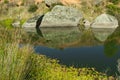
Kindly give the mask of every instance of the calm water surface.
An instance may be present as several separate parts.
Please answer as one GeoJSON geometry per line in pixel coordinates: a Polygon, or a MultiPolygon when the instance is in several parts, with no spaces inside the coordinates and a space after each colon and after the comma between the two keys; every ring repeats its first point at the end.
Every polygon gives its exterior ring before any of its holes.
{"type": "Polygon", "coordinates": [[[115,74],[117,71],[117,61],[119,57],[120,59],[120,49],[114,56],[110,57],[109,58],[106,54],[105,56],[104,50],[104,46],[100,46],[86,47],[78,47],[66,48],[62,50],[50,48],[42,46],[35,46],[37,47],[33,47],[35,48],[35,52],[46,55],[47,57],[54,58],[58,59],[60,62],[60,63],[68,66],[83,67],[93,67],[97,69],[98,71],[105,72],[109,74],[115,74]]]}
{"type": "MultiPolygon", "coordinates": [[[[120,57],[120,44],[119,46],[120,42],[120,27],[117,29],[116,29],[114,33],[110,35],[104,43],[103,45],[99,46],[93,46],[87,47],[89,46],[79,47],[71,47],[65,48],[61,50],[61,49],[50,48],[42,46],[35,46],[34,48],[36,53],[41,54],[46,55],[46,56],[54,59],[58,59],[60,64],[62,64],[68,66],[81,67],[79,68],[84,67],[89,67],[93,68],[92,67],[98,70],[99,71],[107,73],[109,75],[115,75],[117,72],[117,61],[120,57]]],[[[104,35],[104,33],[102,32],[103,34],[101,35],[104,35]]],[[[105,33],[106,35],[106,32],[105,33]]]]}

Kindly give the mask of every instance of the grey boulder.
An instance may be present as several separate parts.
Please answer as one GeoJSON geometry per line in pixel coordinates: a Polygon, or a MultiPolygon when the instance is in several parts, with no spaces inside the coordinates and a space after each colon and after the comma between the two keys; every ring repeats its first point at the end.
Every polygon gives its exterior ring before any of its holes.
{"type": "Polygon", "coordinates": [[[93,32],[96,38],[101,41],[105,41],[109,35],[111,35],[115,30],[118,26],[118,21],[115,17],[108,14],[101,14],[101,15],[97,17],[94,21],[91,26],[93,32]]]}
{"type": "Polygon", "coordinates": [[[76,27],[79,23],[80,19],[84,18],[83,17],[80,11],[74,8],[70,7],[57,5],[57,6],[54,7],[51,12],[46,13],[44,17],[41,25],[39,26],[44,27],[70,27],[68,26],[76,27]]]}
{"type": "Polygon", "coordinates": [[[50,12],[46,13],[44,17],[43,18],[42,22],[40,26],[41,30],[43,33],[50,32],[59,32],[61,31],[66,32],[64,31],[68,32],[66,31],[70,32],[73,31],[77,32],[79,31],[78,26],[78,25],[80,21],[83,17],[80,11],[74,8],[65,6],[58,5],[54,7],[50,12]]]}

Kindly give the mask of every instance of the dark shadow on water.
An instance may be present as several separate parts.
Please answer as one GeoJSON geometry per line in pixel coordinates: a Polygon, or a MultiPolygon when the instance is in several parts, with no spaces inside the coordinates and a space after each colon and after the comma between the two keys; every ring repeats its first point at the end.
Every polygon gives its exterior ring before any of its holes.
{"type": "Polygon", "coordinates": [[[120,48],[119,45],[120,47],[120,42],[119,44],[120,38],[120,27],[118,27],[114,32],[112,35],[110,35],[104,43],[104,52],[107,56],[111,57],[115,55],[115,54],[119,52],[120,48]]]}

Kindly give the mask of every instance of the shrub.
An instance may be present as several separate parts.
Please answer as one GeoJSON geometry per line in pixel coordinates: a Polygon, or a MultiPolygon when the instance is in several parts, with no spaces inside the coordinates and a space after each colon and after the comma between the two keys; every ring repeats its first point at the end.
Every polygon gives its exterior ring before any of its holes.
{"type": "Polygon", "coordinates": [[[20,30],[16,30],[8,29],[0,28],[0,44],[1,42],[0,47],[0,80],[23,80],[24,77],[27,69],[28,68],[26,64],[28,63],[26,63],[30,56],[32,52],[32,48],[28,47],[30,46],[25,46],[20,48],[19,46],[19,42],[21,38],[21,32],[20,30]]]}
{"type": "Polygon", "coordinates": [[[37,8],[38,9],[37,5],[30,5],[29,10],[28,8],[28,12],[36,12],[37,8]]]}
{"type": "Polygon", "coordinates": [[[14,20],[12,19],[4,19],[6,20],[1,20],[0,23],[1,26],[8,28],[12,28],[12,24],[14,20]]]}
{"type": "Polygon", "coordinates": [[[20,25],[22,26],[24,24],[26,20],[25,19],[21,19],[23,20],[20,20],[20,25]]]}
{"type": "Polygon", "coordinates": [[[109,2],[111,2],[115,4],[118,4],[120,1],[120,0],[109,0],[109,2]]]}
{"type": "Polygon", "coordinates": [[[42,55],[34,54],[31,57],[31,58],[29,62],[31,62],[31,63],[28,73],[30,74],[27,74],[25,79],[28,80],[26,79],[33,80],[96,80],[94,79],[99,80],[107,79],[107,76],[104,74],[100,73],[94,70],[96,69],[92,68],[79,68],[79,69],[72,67],[67,67],[62,65],[62,66],[58,64],[58,61],[54,59],[50,59],[42,55]]]}
{"type": "Polygon", "coordinates": [[[4,0],[5,5],[6,4],[10,2],[8,0],[4,0]]]}
{"type": "Polygon", "coordinates": [[[114,16],[119,14],[120,12],[120,8],[115,5],[111,4],[110,4],[106,6],[107,8],[107,12],[112,15],[114,15],[114,16]]]}

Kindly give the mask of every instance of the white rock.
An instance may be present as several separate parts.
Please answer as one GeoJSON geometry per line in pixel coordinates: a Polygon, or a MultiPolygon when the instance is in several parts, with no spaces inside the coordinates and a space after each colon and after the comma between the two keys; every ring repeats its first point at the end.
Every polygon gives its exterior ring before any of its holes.
{"type": "Polygon", "coordinates": [[[108,14],[102,14],[96,18],[93,23],[91,27],[94,28],[117,28],[118,26],[118,21],[115,17],[108,14]]]}
{"type": "Polygon", "coordinates": [[[98,16],[94,21],[91,27],[92,27],[92,30],[94,35],[97,39],[101,41],[105,41],[109,35],[111,35],[115,30],[118,26],[118,21],[115,17],[108,14],[103,14],[99,16],[98,16]]]}

